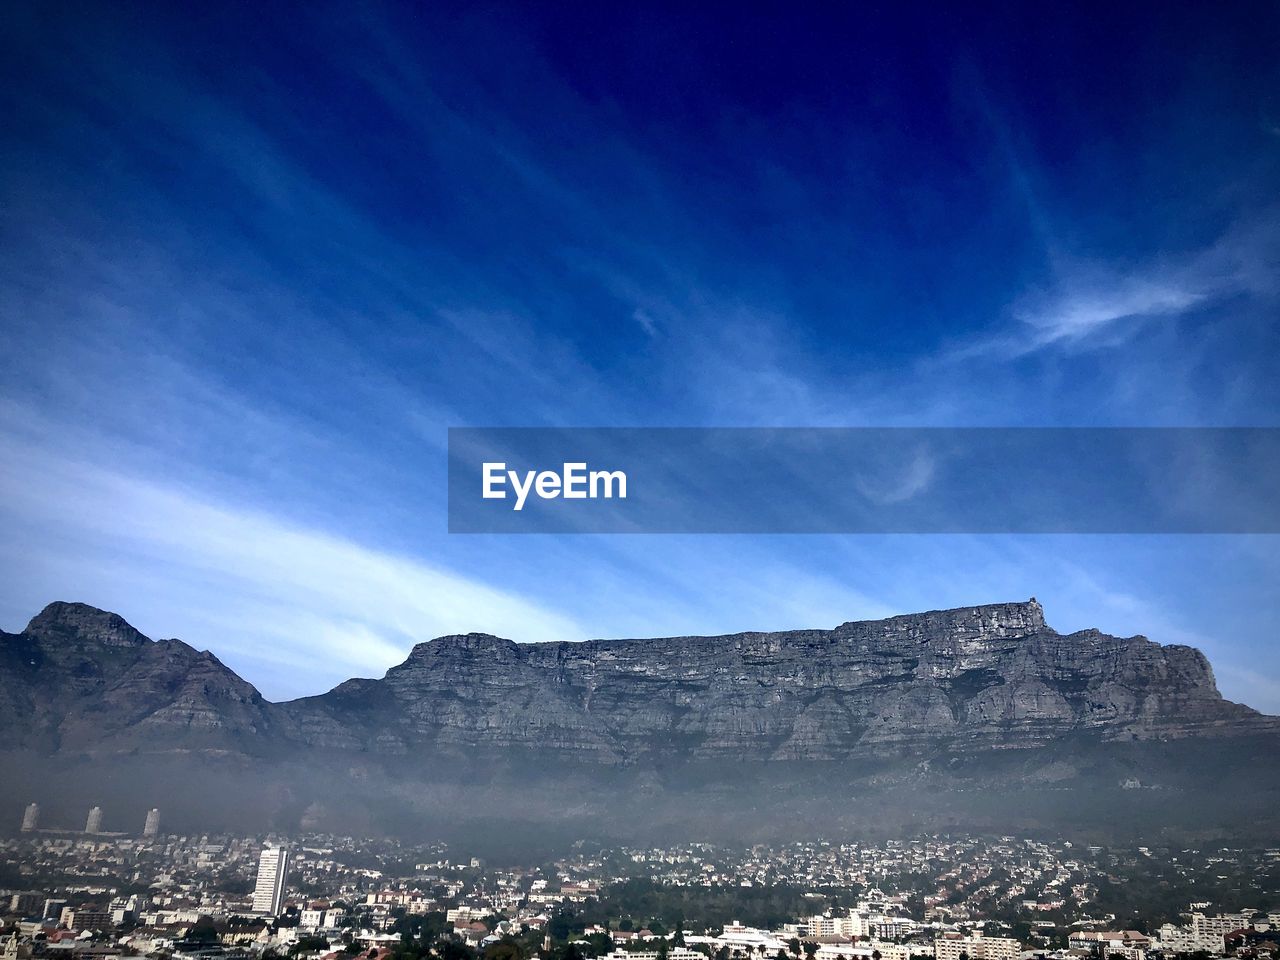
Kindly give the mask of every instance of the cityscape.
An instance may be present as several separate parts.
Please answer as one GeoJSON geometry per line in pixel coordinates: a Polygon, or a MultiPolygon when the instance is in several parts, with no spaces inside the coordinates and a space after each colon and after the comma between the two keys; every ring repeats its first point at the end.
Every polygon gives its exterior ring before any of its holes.
{"type": "Polygon", "coordinates": [[[4,926],[4,959],[162,957],[178,960],[241,960],[282,957],[304,960],[470,960],[578,960],[601,957],[625,960],[1032,960],[1039,958],[1275,957],[1280,949],[1280,848],[1099,845],[1016,837],[930,836],[906,840],[819,841],[740,847],[694,843],[642,849],[582,842],[545,863],[490,863],[444,844],[318,835],[287,836],[164,835],[160,808],[147,810],[137,833],[104,832],[102,807],[89,809],[83,832],[41,827],[39,806],[27,806],[18,831],[0,843],[0,905],[4,926]]]}
{"type": "Polygon", "coordinates": [[[298,4],[11,0],[0,36],[0,626],[0,960],[1280,960],[1280,2],[1083,4],[328,2],[298,4]]]}

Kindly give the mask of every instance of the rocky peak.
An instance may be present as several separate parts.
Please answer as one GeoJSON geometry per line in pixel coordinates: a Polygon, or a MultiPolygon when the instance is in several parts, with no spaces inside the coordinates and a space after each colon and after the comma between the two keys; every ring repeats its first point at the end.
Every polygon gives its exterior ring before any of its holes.
{"type": "Polygon", "coordinates": [[[986,641],[1025,637],[1054,632],[1045,622],[1043,609],[1034,597],[1027,601],[989,604],[902,615],[878,621],[856,621],[844,623],[835,629],[834,634],[840,637],[858,637],[871,632],[882,636],[891,643],[923,640],[948,642],[961,641],[986,641]]]}
{"type": "Polygon", "coordinates": [[[29,622],[25,633],[39,639],[60,642],[81,642],[88,641],[114,648],[136,648],[149,644],[149,640],[120,616],[82,603],[52,602],[29,622]]]}
{"type": "Polygon", "coordinates": [[[423,669],[436,669],[443,665],[462,662],[479,662],[487,668],[510,664],[521,659],[520,645],[511,640],[484,633],[467,633],[441,636],[415,645],[405,660],[388,670],[386,676],[388,680],[404,679],[415,676],[423,669]]]}
{"type": "Polygon", "coordinates": [[[455,653],[471,655],[487,655],[518,652],[518,646],[515,641],[483,633],[467,633],[441,636],[415,646],[409,657],[449,655],[455,653]]]}

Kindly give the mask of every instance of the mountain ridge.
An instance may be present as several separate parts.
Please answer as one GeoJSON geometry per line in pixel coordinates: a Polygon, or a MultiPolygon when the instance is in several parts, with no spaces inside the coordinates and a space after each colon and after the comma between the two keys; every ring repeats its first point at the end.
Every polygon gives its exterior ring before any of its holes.
{"type": "Polygon", "coordinates": [[[312,697],[272,703],[213,655],[176,640],[149,640],[117,615],[83,604],[51,603],[18,634],[0,634],[0,745],[29,768],[84,769],[88,784],[133,778],[112,788],[125,793],[189,785],[191,809],[207,809],[221,790],[220,815],[242,817],[253,795],[267,819],[319,806],[398,823],[434,796],[431,816],[478,817],[485,806],[464,784],[478,775],[487,778],[485,803],[537,810],[543,821],[565,816],[558,795],[572,781],[604,824],[688,818],[688,790],[708,792],[706,815],[747,803],[769,822],[809,803],[826,812],[885,790],[907,791],[893,803],[905,808],[923,803],[921,787],[937,793],[932,816],[955,817],[995,789],[1029,797],[1041,791],[1060,818],[1061,790],[1078,799],[1132,782],[1209,796],[1225,777],[1249,771],[1257,804],[1274,800],[1274,786],[1257,778],[1256,765],[1280,747],[1280,720],[1222,698],[1207,659],[1195,648],[1085,630],[1063,635],[1050,628],[1035,599],[842,623],[834,628],[679,637],[524,643],[481,633],[447,635],[417,644],[379,679],[354,678],[312,697]],[[364,796],[375,782],[387,796],[364,796]]]}
{"type": "Polygon", "coordinates": [[[6,647],[34,644],[41,667],[63,671],[56,681],[80,697],[97,697],[96,712],[108,728],[128,727],[128,717],[113,723],[112,707],[150,703],[156,710],[135,721],[213,731],[268,732],[302,745],[317,737],[328,746],[393,750],[385,725],[363,739],[344,717],[341,736],[330,725],[352,694],[381,697],[402,711],[391,722],[392,736],[464,748],[507,748],[532,742],[516,730],[522,724],[545,739],[559,729],[569,738],[560,744],[542,739],[541,746],[617,763],[628,750],[662,750],[661,735],[687,741],[691,757],[750,750],[753,740],[788,758],[825,759],[857,754],[856,745],[945,737],[1001,737],[1015,731],[1028,742],[1058,733],[1094,728],[1102,737],[1161,738],[1229,732],[1233,724],[1271,730],[1274,719],[1222,698],[1207,659],[1193,647],[1157,644],[1140,635],[1121,639],[1090,629],[1064,635],[1050,629],[1035,598],[1024,602],[988,604],[843,623],[831,629],[738,632],[724,635],[520,643],[486,633],[450,634],[419,643],[380,679],[353,678],[318,696],[271,702],[212,655],[177,640],[149,640],[118,615],[83,604],[52,602],[20,634],[4,634],[6,647]],[[637,694],[648,708],[637,720],[650,726],[647,744],[617,727],[617,718],[638,708],[637,694]],[[717,728],[716,714],[727,712],[746,725],[745,737],[717,728]],[[747,704],[715,700],[724,693],[747,695],[747,704]],[[701,713],[701,727],[687,718],[701,713]]]}

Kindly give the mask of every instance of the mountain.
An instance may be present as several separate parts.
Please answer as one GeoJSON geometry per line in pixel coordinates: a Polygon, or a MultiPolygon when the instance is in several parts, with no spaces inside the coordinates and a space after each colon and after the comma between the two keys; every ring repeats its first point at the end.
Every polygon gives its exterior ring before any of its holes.
{"type": "Polygon", "coordinates": [[[238,749],[242,738],[273,736],[278,707],[265,701],[252,685],[237,676],[210,653],[198,651],[179,640],[149,640],[119,616],[81,604],[57,602],[49,605],[18,635],[0,634],[0,730],[6,745],[67,754],[129,752],[146,743],[165,749],[196,752],[238,749]]]}
{"type": "Polygon", "coordinates": [[[118,616],[82,604],[52,603],[19,634],[0,634],[0,743],[28,775],[4,802],[45,795],[43,779],[77,771],[83,796],[153,797],[161,789],[193,817],[254,818],[399,830],[452,827],[520,814],[535,824],[637,830],[687,821],[691,804],[712,825],[748,822],[760,829],[833,823],[855,808],[864,825],[901,819],[961,825],[1007,815],[1006,807],[1046,828],[1085,815],[1101,800],[1142,812],[1170,807],[1197,830],[1262,824],[1277,795],[1271,759],[1280,743],[1280,720],[1223,699],[1200,651],[1088,630],[1063,636],[1047,626],[1035,599],[842,624],[834,629],[669,638],[523,644],[484,634],[442,637],[418,645],[380,680],[351,680],[320,696],[272,704],[214,657],[177,640],[149,641],[118,616]],[[1229,804],[1220,795],[1224,776],[1237,786],[1229,804]]]}

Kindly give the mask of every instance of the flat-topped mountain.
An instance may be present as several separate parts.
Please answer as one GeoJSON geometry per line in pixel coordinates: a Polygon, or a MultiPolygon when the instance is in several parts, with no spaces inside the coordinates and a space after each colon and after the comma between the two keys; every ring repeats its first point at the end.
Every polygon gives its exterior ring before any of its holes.
{"type": "Polygon", "coordinates": [[[946,786],[960,769],[989,768],[993,757],[1022,758],[1010,784],[1071,780],[1103,756],[1169,756],[1207,747],[1223,757],[1238,743],[1280,745],[1280,720],[1221,698],[1204,655],[1192,648],[1084,631],[1063,636],[1048,626],[1035,599],[841,624],[833,629],[689,637],[524,644],[483,634],[441,637],[418,645],[380,680],[351,680],[320,696],[272,704],[214,657],[176,640],[149,641],[118,616],[80,604],[52,603],[19,634],[0,634],[0,737],[7,750],[62,763],[127,764],[132,769],[217,760],[231,777],[255,768],[266,781],[294,766],[292,790],[327,768],[330,796],[345,789],[333,779],[391,777],[405,789],[451,782],[464,770],[523,784],[531,771],[571,770],[604,799],[615,786],[675,779],[717,783],[716,770],[804,765],[830,770],[825,785],[843,790],[846,769],[878,770],[879,783],[903,783],[926,774],[946,786]]]}
{"type": "Polygon", "coordinates": [[[626,763],[653,756],[731,760],[828,760],[873,755],[888,749],[1032,747],[1069,733],[1088,732],[1102,739],[1165,739],[1277,728],[1274,720],[1221,698],[1204,655],[1189,647],[1159,645],[1140,637],[1120,639],[1091,630],[1064,636],[1046,626],[1040,604],[1031,600],[848,623],[832,629],[701,637],[524,644],[480,634],[443,637],[419,645],[380,681],[353,681],[326,695],[284,705],[303,740],[343,748],[410,751],[425,745],[462,750],[528,749],[602,763],[626,763]],[[352,723],[354,701],[378,703],[374,730],[352,723]]]}

